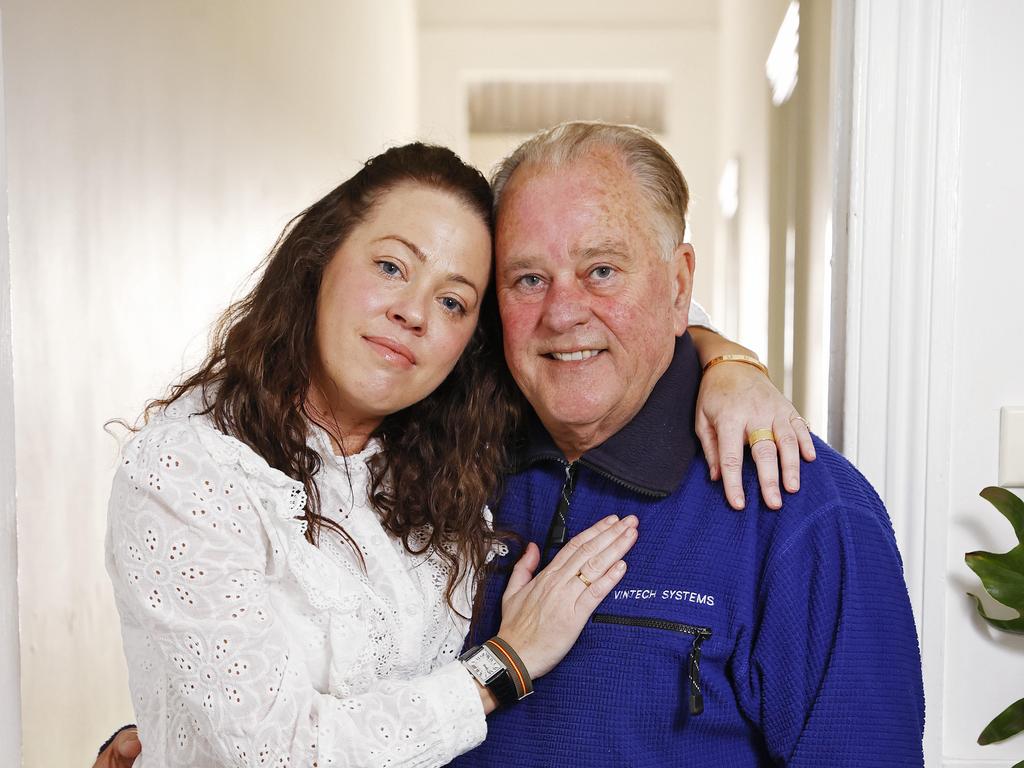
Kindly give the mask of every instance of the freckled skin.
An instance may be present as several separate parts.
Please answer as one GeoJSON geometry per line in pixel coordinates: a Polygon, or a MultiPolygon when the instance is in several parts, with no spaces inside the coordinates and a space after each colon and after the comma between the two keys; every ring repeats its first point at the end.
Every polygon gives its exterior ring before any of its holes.
{"type": "Polygon", "coordinates": [[[512,375],[561,449],[572,459],[607,439],[633,419],[670,363],[676,337],[685,331],[692,283],[693,253],[689,245],[681,245],[666,262],[658,251],[656,230],[639,186],[615,154],[601,150],[562,168],[519,167],[503,192],[496,232],[496,274],[506,356],[512,375]],[[583,361],[558,361],[550,353],[600,349],[600,353],[583,361]]]}

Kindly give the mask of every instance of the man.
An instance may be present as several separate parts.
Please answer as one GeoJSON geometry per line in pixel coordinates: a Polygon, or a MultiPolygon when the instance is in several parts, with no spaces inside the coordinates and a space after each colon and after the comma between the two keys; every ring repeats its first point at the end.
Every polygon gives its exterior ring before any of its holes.
{"type": "MultiPolygon", "coordinates": [[[[528,541],[545,542],[545,558],[577,532],[610,513],[639,515],[640,539],[627,558],[627,575],[596,612],[568,656],[536,685],[536,694],[490,717],[485,743],[453,763],[461,766],[830,766],[922,766],[923,694],[915,629],[889,518],[868,483],[843,459],[820,443],[817,462],[804,467],[800,494],[788,498],[781,512],[730,514],[697,448],[692,413],[701,370],[686,330],[695,253],[682,239],[687,202],[686,183],[668,153],[649,136],[630,127],[577,123],[558,126],[531,139],[506,160],[497,175],[496,277],[509,367],[535,413],[496,517],[528,541]]],[[[475,640],[496,634],[505,579],[493,579],[475,640]]],[[[757,480],[748,470],[745,480],[749,497],[757,480]]]]}

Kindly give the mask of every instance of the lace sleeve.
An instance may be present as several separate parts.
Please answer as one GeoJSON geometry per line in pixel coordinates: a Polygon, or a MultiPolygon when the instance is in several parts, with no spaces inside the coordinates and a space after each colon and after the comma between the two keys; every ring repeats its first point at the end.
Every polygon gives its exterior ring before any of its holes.
{"type": "Polygon", "coordinates": [[[415,766],[441,765],[481,742],[487,729],[475,683],[457,660],[443,665],[415,680],[380,680],[367,692],[342,699],[314,690],[299,649],[293,647],[268,595],[271,581],[281,577],[281,543],[267,523],[267,500],[256,498],[245,475],[228,472],[205,451],[193,425],[181,424],[147,428],[127,447],[114,483],[109,515],[108,565],[121,615],[134,701],[139,716],[145,765],[195,765],[201,744],[210,744],[218,765],[415,766]]]}

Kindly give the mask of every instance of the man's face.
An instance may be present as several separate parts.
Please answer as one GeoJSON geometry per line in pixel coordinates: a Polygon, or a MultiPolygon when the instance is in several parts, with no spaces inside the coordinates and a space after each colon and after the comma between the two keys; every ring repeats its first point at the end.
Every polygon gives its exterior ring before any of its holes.
{"type": "Polygon", "coordinates": [[[609,150],[597,152],[563,167],[520,166],[503,192],[496,229],[496,277],[506,356],[512,375],[557,443],[571,460],[611,436],[633,418],[671,362],[675,337],[685,332],[694,257],[689,246],[680,246],[667,262],[658,251],[655,220],[633,176],[609,150]]]}

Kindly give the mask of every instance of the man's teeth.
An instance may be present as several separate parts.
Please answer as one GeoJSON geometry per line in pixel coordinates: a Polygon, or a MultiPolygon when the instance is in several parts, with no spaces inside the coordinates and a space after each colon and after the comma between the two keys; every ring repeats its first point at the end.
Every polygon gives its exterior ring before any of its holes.
{"type": "Polygon", "coordinates": [[[584,350],[580,351],[570,352],[564,353],[552,352],[550,356],[559,361],[580,361],[588,359],[599,354],[600,350],[584,350]]]}

